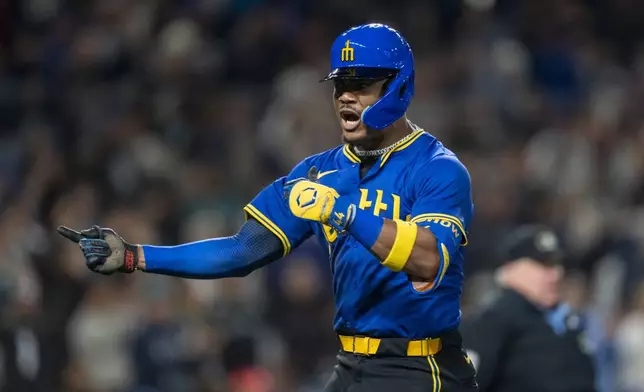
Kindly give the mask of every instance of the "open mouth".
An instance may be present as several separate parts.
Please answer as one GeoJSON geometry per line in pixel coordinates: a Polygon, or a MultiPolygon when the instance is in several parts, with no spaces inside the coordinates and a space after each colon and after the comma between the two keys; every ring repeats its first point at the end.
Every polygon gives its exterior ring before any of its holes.
{"type": "Polygon", "coordinates": [[[344,129],[348,131],[352,131],[356,129],[360,125],[361,119],[359,114],[352,110],[344,109],[340,111],[340,116],[342,123],[344,129]]]}

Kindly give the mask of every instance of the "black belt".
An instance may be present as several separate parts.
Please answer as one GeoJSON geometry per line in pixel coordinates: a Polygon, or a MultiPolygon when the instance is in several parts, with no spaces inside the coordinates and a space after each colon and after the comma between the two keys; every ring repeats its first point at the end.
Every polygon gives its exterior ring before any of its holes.
{"type": "Polygon", "coordinates": [[[453,345],[456,341],[460,345],[461,338],[460,334],[456,329],[445,333],[438,337],[411,340],[403,338],[378,338],[361,335],[343,334],[338,334],[342,349],[345,352],[366,356],[392,356],[415,357],[426,357],[439,353],[446,344],[453,345]]]}

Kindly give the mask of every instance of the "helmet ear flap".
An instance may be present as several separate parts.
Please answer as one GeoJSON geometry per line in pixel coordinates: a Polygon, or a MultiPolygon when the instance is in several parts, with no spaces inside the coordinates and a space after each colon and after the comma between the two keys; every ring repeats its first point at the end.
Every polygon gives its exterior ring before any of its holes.
{"type": "Polygon", "coordinates": [[[413,93],[413,72],[403,71],[388,81],[388,85],[384,95],[376,102],[371,106],[364,110],[362,114],[362,120],[365,125],[371,129],[380,130],[384,129],[403,116],[411,100],[413,93]]]}

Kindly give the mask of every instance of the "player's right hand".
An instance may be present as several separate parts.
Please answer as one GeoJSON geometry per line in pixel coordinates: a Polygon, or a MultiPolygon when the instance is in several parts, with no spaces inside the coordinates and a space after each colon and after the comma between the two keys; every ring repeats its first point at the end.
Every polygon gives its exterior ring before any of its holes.
{"type": "Polygon", "coordinates": [[[289,199],[289,207],[294,216],[304,219],[319,222],[325,225],[329,220],[335,204],[335,200],[340,196],[336,190],[332,188],[319,183],[306,180],[302,180],[295,183],[290,192],[289,199]]]}
{"type": "Polygon", "coordinates": [[[56,231],[62,236],[76,243],[78,243],[84,256],[87,267],[92,271],[106,275],[110,275],[116,272],[130,273],[136,270],[138,262],[138,246],[126,242],[117,234],[112,229],[95,226],[79,232],[64,226],[59,226],[56,231]]]}

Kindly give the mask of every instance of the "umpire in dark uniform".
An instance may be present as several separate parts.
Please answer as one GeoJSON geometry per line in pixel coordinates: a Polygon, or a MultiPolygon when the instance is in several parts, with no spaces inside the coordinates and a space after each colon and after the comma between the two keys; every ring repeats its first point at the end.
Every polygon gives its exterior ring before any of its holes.
{"type": "Polygon", "coordinates": [[[541,226],[525,226],[512,233],[504,245],[504,263],[496,270],[496,278],[500,288],[500,296],[464,322],[461,327],[464,345],[472,362],[477,370],[477,378],[481,392],[595,392],[593,363],[584,336],[584,319],[559,299],[559,288],[563,274],[562,253],[559,240],[553,231],[541,226]]]}

